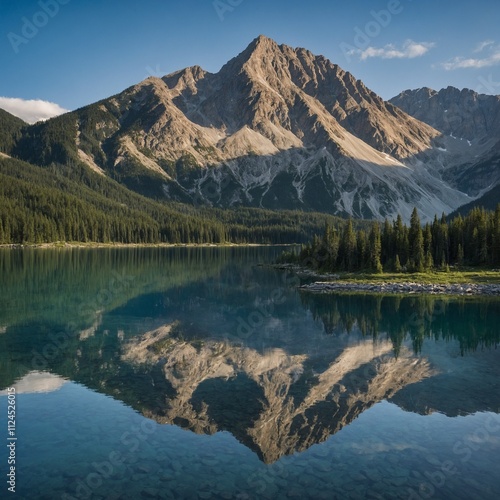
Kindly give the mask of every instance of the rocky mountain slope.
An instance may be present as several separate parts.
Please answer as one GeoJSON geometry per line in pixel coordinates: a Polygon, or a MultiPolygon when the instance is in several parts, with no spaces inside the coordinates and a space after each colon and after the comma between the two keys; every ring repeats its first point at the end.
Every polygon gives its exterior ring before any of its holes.
{"type": "Polygon", "coordinates": [[[483,141],[500,136],[500,96],[479,94],[469,89],[460,90],[451,86],[438,91],[426,87],[415,90],[405,90],[389,101],[413,117],[430,125],[444,134],[456,137],[460,140],[483,141]]]}
{"type": "MultiPolygon", "coordinates": [[[[455,161],[456,165],[444,174],[444,179],[451,185],[473,196],[479,196],[487,193],[500,183],[500,96],[479,94],[469,89],[460,90],[452,86],[438,91],[427,88],[406,90],[389,101],[415,118],[428,124],[450,138],[455,142],[477,150],[474,155],[465,153],[465,162],[455,161]]],[[[491,192],[486,199],[491,199],[496,190],[491,192]]],[[[498,197],[496,203],[500,202],[498,197]]],[[[485,204],[478,200],[480,204],[485,204]]]]}
{"type": "Polygon", "coordinates": [[[76,111],[28,128],[11,153],[37,164],[61,163],[67,165],[82,163],[100,175],[108,176],[143,194],[160,199],[223,207],[243,205],[279,209],[315,210],[339,215],[379,219],[400,213],[408,220],[414,205],[418,208],[424,221],[441,212],[449,212],[471,200],[470,195],[478,195],[481,187],[472,193],[464,193],[464,182],[457,180],[465,162],[484,151],[485,143],[470,146],[410,116],[394,105],[384,101],[353,76],[325,58],[300,48],[294,49],[261,36],[213,75],[196,66],[160,78],[151,77],[117,95],[76,111]]]}

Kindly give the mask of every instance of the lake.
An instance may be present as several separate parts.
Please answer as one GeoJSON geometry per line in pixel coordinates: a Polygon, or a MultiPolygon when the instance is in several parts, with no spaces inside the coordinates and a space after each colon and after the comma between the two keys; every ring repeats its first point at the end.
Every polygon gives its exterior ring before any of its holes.
{"type": "MultiPolygon", "coordinates": [[[[163,248],[0,250],[0,437],[11,446],[0,453],[1,470],[9,472],[8,459],[15,460],[14,481],[17,498],[30,499],[317,499],[495,499],[500,497],[500,299],[472,297],[313,294],[297,290],[298,278],[267,266],[283,251],[282,247],[244,248],[163,248]],[[8,403],[15,401],[15,427],[8,427],[8,403]]],[[[0,498],[8,498],[9,483],[3,477],[0,498]]]]}

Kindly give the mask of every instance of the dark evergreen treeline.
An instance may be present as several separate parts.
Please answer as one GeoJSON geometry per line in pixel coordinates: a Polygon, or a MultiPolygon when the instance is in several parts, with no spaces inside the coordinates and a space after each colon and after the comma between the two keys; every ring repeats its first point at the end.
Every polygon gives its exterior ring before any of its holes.
{"type": "Polygon", "coordinates": [[[22,129],[27,125],[24,121],[14,116],[2,109],[0,109],[0,152],[9,153],[20,138],[22,129]]]}
{"type": "Polygon", "coordinates": [[[197,212],[201,212],[222,222],[227,229],[227,237],[228,241],[243,243],[285,244],[296,243],[305,243],[324,228],[326,224],[338,224],[341,219],[337,217],[326,214],[284,210],[278,211],[246,207],[239,207],[235,209],[196,209],[197,212]]]}
{"type": "Polygon", "coordinates": [[[225,240],[224,226],[216,221],[206,221],[178,213],[173,210],[145,200],[144,209],[135,195],[124,192],[121,196],[113,196],[121,193],[121,188],[112,186],[99,192],[62,176],[16,160],[2,159],[0,163],[0,243],[36,243],[60,241],[142,243],[173,242],[219,243],[225,240]]]}
{"type": "Polygon", "coordinates": [[[447,269],[449,265],[492,266],[500,265],[500,203],[493,213],[477,207],[464,217],[460,215],[448,221],[444,215],[440,219],[436,216],[433,221],[422,226],[417,210],[413,210],[409,227],[405,225],[400,215],[393,223],[387,220],[382,224],[374,222],[368,231],[363,228],[355,230],[351,219],[336,226],[326,226],[322,237],[315,236],[312,241],[303,248],[299,255],[284,255],[282,260],[298,261],[303,265],[329,271],[356,271],[365,270],[375,272],[403,272],[422,272],[436,268],[447,269]]]}
{"type": "Polygon", "coordinates": [[[128,190],[114,181],[89,172],[85,167],[73,166],[70,172],[65,172],[56,166],[42,168],[11,158],[0,158],[0,244],[37,243],[61,241],[135,243],[221,243],[225,242],[244,243],[295,243],[306,242],[327,223],[336,224],[338,219],[324,214],[307,214],[243,208],[229,211],[206,208],[198,208],[172,203],[167,205],[147,198],[128,190]]]}

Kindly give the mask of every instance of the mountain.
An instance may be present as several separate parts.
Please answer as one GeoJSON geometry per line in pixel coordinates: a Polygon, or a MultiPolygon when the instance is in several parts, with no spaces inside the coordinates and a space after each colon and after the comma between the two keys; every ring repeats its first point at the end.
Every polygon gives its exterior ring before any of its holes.
{"type": "Polygon", "coordinates": [[[340,221],[326,214],[311,213],[305,218],[300,212],[284,211],[277,213],[273,211],[244,208],[228,211],[216,209],[191,207],[177,203],[161,203],[131,191],[110,178],[87,171],[85,166],[74,165],[70,171],[59,171],[56,167],[43,168],[10,157],[0,151],[0,244],[39,243],[60,241],[134,243],[272,243],[276,244],[306,242],[324,229],[325,224],[336,225],[340,221]]]}
{"type": "Polygon", "coordinates": [[[457,210],[450,214],[449,215],[450,220],[457,215],[460,214],[464,216],[469,213],[472,209],[477,208],[483,208],[487,210],[494,211],[500,203],[500,183],[480,197],[469,203],[461,206],[457,210]]]}
{"type": "Polygon", "coordinates": [[[454,161],[455,165],[446,172],[443,177],[450,185],[474,197],[480,197],[484,194],[490,192],[485,203],[481,201],[468,203],[467,206],[483,206],[487,208],[500,202],[500,196],[494,194],[499,192],[494,187],[500,185],[500,96],[479,94],[469,89],[460,90],[452,86],[438,92],[429,88],[423,88],[416,90],[406,90],[390,100],[390,102],[415,118],[424,122],[438,130],[455,142],[463,145],[463,149],[474,149],[473,156],[465,151],[464,161],[454,161]]]}
{"type": "Polygon", "coordinates": [[[430,125],[444,134],[456,137],[460,140],[483,141],[500,136],[500,96],[480,94],[468,89],[461,90],[450,86],[445,89],[438,91],[425,87],[415,90],[405,90],[389,101],[413,117],[430,125]]]}
{"type": "Polygon", "coordinates": [[[22,120],[2,109],[0,109],[0,153],[5,153],[9,152],[20,137],[21,131],[27,124],[22,120]]]}
{"type": "Polygon", "coordinates": [[[379,97],[361,82],[322,56],[316,56],[302,48],[295,49],[261,36],[214,74],[194,66],[160,78],[151,77],[110,98],[48,121],[27,127],[11,153],[29,162],[44,165],[60,164],[69,169],[82,164],[102,176],[109,177],[140,193],[156,199],[227,208],[244,206],[324,212],[344,216],[379,219],[399,213],[408,220],[415,205],[425,221],[437,213],[449,212],[472,199],[448,178],[448,171],[478,148],[465,151],[463,146],[434,128],[419,121],[379,97]]]}

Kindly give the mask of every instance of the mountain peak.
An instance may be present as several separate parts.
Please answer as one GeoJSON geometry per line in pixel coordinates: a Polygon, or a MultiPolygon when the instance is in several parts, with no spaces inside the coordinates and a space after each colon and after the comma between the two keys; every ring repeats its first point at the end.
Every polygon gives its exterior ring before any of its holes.
{"type": "Polygon", "coordinates": [[[264,47],[278,47],[277,43],[272,39],[264,35],[261,34],[253,40],[249,45],[249,49],[251,47],[255,48],[258,47],[266,46],[264,47]]]}
{"type": "MultiPolygon", "coordinates": [[[[158,178],[167,186],[160,195],[178,201],[200,200],[221,207],[244,205],[278,208],[313,209],[343,215],[383,218],[398,212],[408,218],[414,205],[426,217],[456,208],[467,196],[447,186],[436,191],[436,179],[440,171],[433,167],[455,157],[443,154],[447,147],[470,147],[450,139],[433,147],[439,132],[385,102],[361,82],[323,56],[318,56],[303,48],[293,48],[261,34],[216,73],[208,73],[198,66],[193,66],[160,78],[149,79],[96,106],[101,122],[91,124],[84,110],[74,115],[80,135],[75,134],[74,148],[91,168],[95,165],[120,180],[124,179],[139,192],[158,195],[158,178]],[[153,188],[137,178],[137,171],[149,179],[153,188]],[[207,194],[206,186],[213,186],[216,191],[207,194]]],[[[46,153],[47,161],[54,161],[51,150],[46,153]]]]}
{"type": "MultiPolygon", "coordinates": [[[[260,35],[252,41],[242,52],[232,59],[222,67],[220,73],[225,79],[234,77],[234,75],[240,74],[242,70],[254,72],[260,67],[265,66],[273,59],[276,65],[278,59],[283,59],[282,48],[272,39],[264,35],[260,35]]],[[[258,72],[261,73],[260,69],[258,72]]]]}
{"type": "Polygon", "coordinates": [[[260,56],[264,53],[281,53],[281,49],[279,45],[272,39],[264,35],[260,35],[255,38],[237,58],[243,57],[246,60],[250,59],[253,55],[260,56]]]}

